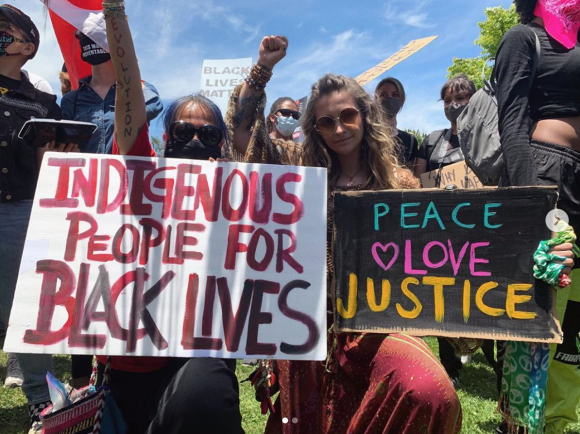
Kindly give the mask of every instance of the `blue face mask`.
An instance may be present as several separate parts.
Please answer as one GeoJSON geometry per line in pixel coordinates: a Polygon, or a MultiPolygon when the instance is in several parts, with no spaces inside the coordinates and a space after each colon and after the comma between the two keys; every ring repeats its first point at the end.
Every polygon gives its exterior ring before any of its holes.
{"type": "Polygon", "coordinates": [[[286,137],[291,135],[296,129],[299,125],[299,120],[296,120],[292,117],[276,116],[277,121],[276,128],[282,135],[286,137]]]}

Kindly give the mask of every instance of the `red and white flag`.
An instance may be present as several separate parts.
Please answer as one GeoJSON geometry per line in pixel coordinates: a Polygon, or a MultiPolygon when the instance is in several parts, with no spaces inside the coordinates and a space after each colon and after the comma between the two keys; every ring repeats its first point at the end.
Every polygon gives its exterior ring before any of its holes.
{"type": "Polygon", "coordinates": [[[103,0],[39,0],[48,6],[52,23],[67,69],[73,90],[78,88],[78,80],[91,74],[91,66],[82,60],[79,42],[75,36],[75,30],[80,30],[89,37],[97,44],[108,51],[108,47],[104,17],[102,13],[102,6],[103,0]]]}

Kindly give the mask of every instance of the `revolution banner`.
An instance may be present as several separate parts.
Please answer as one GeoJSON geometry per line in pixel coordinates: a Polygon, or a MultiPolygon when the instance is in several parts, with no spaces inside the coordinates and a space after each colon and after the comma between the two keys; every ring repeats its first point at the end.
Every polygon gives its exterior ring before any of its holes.
{"type": "Polygon", "coordinates": [[[409,334],[551,342],[561,342],[562,332],[554,314],[554,290],[532,277],[533,255],[541,240],[552,238],[545,217],[556,205],[557,195],[555,187],[522,187],[508,189],[410,190],[372,192],[347,192],[336,194],[334,201],[334,235],[333,256],[335,275],[335,326],[339,331],[374,332],[404,332],[409,334]]]}
{"type": "Polygon", "coordinates": [[[37,188],[4,351],[8,352],[238,358],[250,357],[307,360],[323,360],[326,356],[326,169],[315,168],[152,158],[50,153],[45,155],[37,188]]]}

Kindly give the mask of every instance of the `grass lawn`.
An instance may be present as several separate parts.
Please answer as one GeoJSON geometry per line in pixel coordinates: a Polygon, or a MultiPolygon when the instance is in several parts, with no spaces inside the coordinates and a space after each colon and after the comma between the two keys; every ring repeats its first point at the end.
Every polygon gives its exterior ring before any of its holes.
{"type": "MultiPolygon", "coordinates": [[[[477,352],[471,363],[463,367],[461,374],[461,388],[458,393],[463,409],[463,427],[462,432],[468,434],[485,434],[492,433],[499,420],[499,416],[495,409],[497,400],[495,388],[495,377],[493,372],[486,362],[482,353],[477,352]]],[[[0,386],[0,434],[27,434],[27,417],[26,400],[20,389],[8,389],[0,386]]],[[[241,407],[244,428],[247,434],[261,434],[267,417],[260,415],[259,405],[254,399],[253,390],[248,383],[240,383],[241,407]]],[[[56,374],[62,380],[67,381],[70,376],[70,359],[66,356],[54,356],[56,374]]],[[[238,364],[237,376],[240,380],[245,379],[254,368],[238,364]]],[[[0,379],[4,380],[6,371],[6,355],[0,352],[0,379]]],[[[580,423],[570,427],[565,433],[569,434],[580,434],[580,423]]],[[[437,340],[429,337],[427,341],[433,350],[437,351],[437,340]]]]}

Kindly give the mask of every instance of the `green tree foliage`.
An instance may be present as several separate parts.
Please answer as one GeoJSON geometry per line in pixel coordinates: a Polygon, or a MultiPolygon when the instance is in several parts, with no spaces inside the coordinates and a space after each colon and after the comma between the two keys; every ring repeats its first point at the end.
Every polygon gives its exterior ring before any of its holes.
{"type": "Polygon", "coordinates": [[[417,130],[413,129],[406,129],[405,131],[412,135],[417,139],[419,145],[420,147],[428,134],[422,131],[417,130]]]}
{"type": "MultiPolygon", "coordinates": [[[[513,4],[508,10],[500,6],[486,9],[485,12],[487,18],[486,21],[478,23],[480,30],[480,36],[475,40],[475,44],[479,45],[482,49],[481,54],[474,58],[460,59],[462,58],[454,58],[453,63],[448,69],[448,79],[462,72],[475,82],[477,89],[481,88],[483,85],[481,74],[484,64],[491,58],[495,57],[500,43],[503,36],[509,29],[518,23],[518,18],[513,4]]],[[[486,66],[486,76],[489,77],[492,67],[486,66]]]]}
{"type": "Polygon", "coordinates": [[[164,155],[164,146],[163,141],[159,138],[155,136],[151,136],[151,143],[153,148],[159,157],[164,155]]]}

